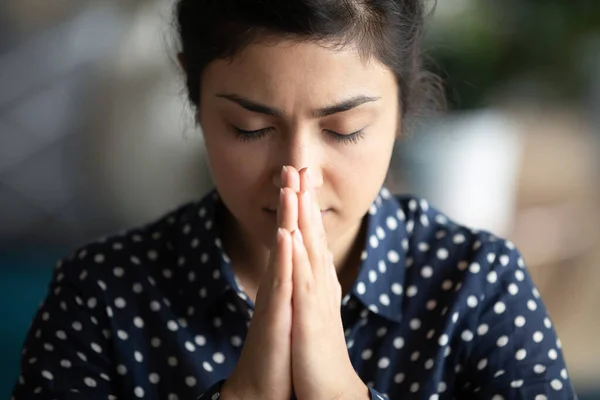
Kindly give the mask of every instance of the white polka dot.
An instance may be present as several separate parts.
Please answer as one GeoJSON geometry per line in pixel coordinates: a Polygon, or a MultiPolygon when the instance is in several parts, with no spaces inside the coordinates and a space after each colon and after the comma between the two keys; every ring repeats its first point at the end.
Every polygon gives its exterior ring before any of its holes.
{"type": "Polygon", "coordinates": [[[511,295],[515,295],[517,294],[519,290],[517,285],[514,283],[510,283],[508,287],[508,291],[511,295]]]}
{"type": "Polygon", "coordinates": [[[413,393],[414,393],[418,392],[420,387],[418,382],[414,382],[410,387],[410,391],[413,393]]]}
{"type": "Polygon", "coordinates": [[[379,272],[383,274],[384,273],[387,271],[387,267],[384,261],[383,260],[379,260],[378,265],[379,272]]]}
{"type": "Polygon", "coordinates": [[[539,343],[543,340],[544,336],[542,332],[538,331],[533,334],[533,338],[534,342],[539,343]]]}
{"type": "Polygon", "coordinates": [[[546,366],[545,366],[541,364],[536,364],[533,369],[535,373],[540,374],[544,373],[546,370],[546,366]]]}
{"type": "Polygon", "coordinates": [[[115,299],[115,306],[120,309],[122,309],[126,307],[126,302],[122,297],[118,297],[120,298],[115,299]]]}
{"type": "Polygon", "coordinates": [[[115,267],[113,270],[113,275],[114,273],[115,277],[122,277],[124,274],[124,269],[121,267],[115,267]]]}
{"type": "Polygon", "coordinates": [[[549,318],[547,316],[544,320],[544,324],[546,327],[546,328],[550,329],[552,326],[552,324],[549,318]]]}
{"type": "Polygon", "coordinates": [[[156,373],[151,373],[149,376],[149,381],[153,384],[157,384],[160,380],[160,376],[156,373]]]}
{"type": "Polygon", "coordinates": [[[474,274],[480,273],[479,272],[481,268],[479,264],[480,263],[473,262],[469,267],[469,271],[474,274]]]}
{"type": "Polygon", "coordinates": [[[408,297],[412,297],[416,295],[418,291],[417,287],[413,285],[412,285],[407,288],[407,292],[406,293],[408,297]]]}
{"type": "Polygon", "coordinates": [[[563,387],[563,385],[561,381],[557,379],[555,379],[550,382],[552,388],[557,391],[561,390],[563,387]]]}
{"type": "Polygon", "coordinates": [[[568,380],[568,375],[567,370],[563,368],[560,373],[562,378],[566,380],[567,378],[568,380]]]}
{"type": "Polygon", "coordinates": [[[428,251],[430,247],[428,243],[424,242],[420,242],[417,247],[418,247],[419,251],[423,252],[427,252],[428,251]]]}
{"type": "Polygon", "coordinates": [[[522,316],[517,316],[514,322],[515,326],[519,327],[523,327],[526,323],[526,319],[522,316]]]}
{"type": "Polygon", "coordinates": [[[507,266],[509,263],[510,259],[508,255],[501,255],[499,259],[501,265],[503,266],[507,266]]]}
{"type": "Polygon", "coordinates": [[[558,354],[556,350],[554,349],[550,349],[548,353],[549,358],[552,360],[556,360],[558,358],[558,354]]]}
{"type": "Polygon", "coordinates": [[[144,327],[144,323],[143,319],[139,317],[135,317],[134,320],[134,325],[139,328],[143,328],[144,327]]]}
{"type": "Polygon", "coordinates": [[[504,336],[499,337],[497,341],[497,346],[499,347],[503,347],[507,345],[509,341],[509,340],[508,336],[504,335],[504,336]]]}
{"type": "Polygon", "coordinates": [[[382,357],[378,362],[378,366],[380,369],[384,369],[388,367],[390,363],[389,357],[388,359],[387,357],[382,357]]]}
{"type": "Polygon", "coordinates": [[[450,290],[453,286],[453,283],[450,279],[446,280],[442,283],[442,289],[448,291],[446,290],[450,290]]]}
{"type": "Polygon", "coordinates": [[[389,230],[394,230],[397,228],[398,224],[396,218],[392,217],[393,216],[388,216],[386,220],[386,224],[389,230]]]}
{"type": "Polygon", "coordinates": [[[225,360],[225,357],[223,353],[217,352],[213,354],[213,361],[218,364],[222,364],[225,360]]]}
{"type": "Polygon", "coordinates": [[[524,382],[523,380],[515,380],[510,383],[510,384],[512,388],[518,388],[522,386],[524,382]]]}
{"type": "Polygon", "coordinates": [[[505,312],[506,308],[505,304],[502,302],[497,302],[494,306],[494,310],[497,314],[501,314],[505,312]]]}
{"type": "Polygon", "coordinates": [[[127,372],[127,368],[123,365],[118,365],[117,368],[117,373],[120,375],[125,375],[127,372]]]}
{"type": "Polygon", "coordinates": [[[169,366],[174,367],[178,365],[178,361],[176,357],[169,357],[167,361],[168,361],[169,366]]]}
{"type": "Polygon", "coordinates": [[[188,387],[192,387],[196,386],[197,381],[196,380],[194,377],[190,376],[189,376],[185,378],[185,382],[188,387]]]}
{"type": "Polygon", "coordinates": [[[361,353],[361,357],[363,360],[367,360],[371,358],[373,353],[371,349],[366,349],[361,353]]]}
{"type": "Polygon", "coordinates": [[[195,350],[195,346],[191,342],[187,341],[185,343],[185,348],[190,352],[196,351],[195,350]]]}
{"type": "Polygon", "coordinates": [[[515,273],[515,278],[519,281],[523,281],[525,279],[525,275],[523,271],[521,270],[517,270],[515,273]]]}
{"type": "Polygon", "coordinates": [[[141,352],[137,351],[134,352],[134,357],[137,362],[138,362],[142,363],[144,358],[141,352]]]}
{"type": "Polygon", "coordinates": [[[488,263],[492,264],[495,260],[496,256],[494,253],[488,253],[486,258],[488,262],[488,263]]]}
{"type": "Polygon", "coordinates": [[[427,215],[423,214],[419,217],[421,224],[424,226],[429,226],[429,219],[427,215]]]}
{"type": "Polygon", "coordinates": [[[73,365],[72,364],[69,360],[63,359],[62,361],[61,359],[60,365],[64,368],[69,368],[73,365]]]}
{"type": "Polygon", "coordinates": [[[87,377],[85,378],[84,379],[84,383],[89,387],[96,387],[97,385],[96,381],[93,378],[87,377]]]}
{"type": "Polygon", "coordinates": [[[98,254],[94,257],[94,261],[99,264],[104,262],[105,260],[105,256],[102,254],[98,254]]]}
{"type": "Polygon", "coordinates": [[[521,349],[517,351],[515,355],[515,358],[520,361],[526,358],[527,352],[525,349],[521,349]]]}
{"type": "Polygon", "coordinates": [[[384,293],[385,294],[381,294],[379,298],[380,303],[385,306],[389,306],[390,304],[390,299],[388,295],[384,293]]]}
{"type": "Polygon", "coordinates": [[[176,331],[178,330],[178,326],[176,322],[172,320],[169,320],[167,324],[168,329],[172,331],[176,331]]]}
{"type": "Polygon", "coordinates": [[[403,292],[403,290],[402,286],[398,283],[394,283],[391,285],[391,289],[393,293],[397,295],[401,295],[403,292]]]}
{"type": "Polygon", "coordinates": [[[435,309],[437,305],[437,304],[436,300],[430,299],[432,300],[427,301],[426,306],[427,309],[430,310],[430,311],[435,309]]]}
{"type": "Polygon", "coordinates": [[[151,343],[152,347],[156,348],[160,347],[161,343],[161,339],[157,337],[155,337],[151,339],[151,343]]]}
{"type": "Polygon", "coordinates": [[[42,370],[42,375],[45,379],[49,380],[53,380],[54,378],[52,373],[46,370],[44,370],[43,372],[42,370]]]}
{"type": "Polygon", "coordinates": [[[462,332],[461,336],[462,340],[469,342],[470,341],[474,338],[474,334],[469,330],[466,330],[462,332]]]}
{"type": "Polygon", "coordinates": [[[424,266],[421,271],[421,274],[423,278],[430,278],[433,274],[433,269],[429,266],[424,266]]]}
{"type": "Polygon", "coordinates": [[[128,336],[127,332],[126,332],[122,330],[118,330],[117,332],[117,336],[122,340],[127,340],[129,336],[128,336]]]}
{"type": "Polygon", "coordinates": [[[529,310],[534,311],[537,309],[537,304],[534,300],[530,300],[527,302],[527,306],[529,310]]]}
{"type": "Polygon", "coordinates": [[[102,352],[102,348],[97,344],[95,343],[91,343],[91,347],[95,352],[100,353],[102,352]]]}
{"type": "Polygon", "coordinates": [[[425,363],[424,365],[427,370],[431,369],[432,367],[433,369],[434,364],[434,360],[432,359],[428,359],[425,363]]]}
{"type": "Polygon", "coordinates": [[[378,239],[375,235],[371,235],[369,239],[369,243],[372,248],[377,248],[379,244],[379,240],[378,239]]]}
{"type": "Polygon", "coordinates": [[[388,261],[392,263],[396,263],[399,262],[400,258],[399,253],[394,250],[390,250],[389,252],[388,250],[387,257],[388,261]]]}
{"type": "Polygon", "coordinates": [[[456,313],[453,313],[452,318],[453,323],[456,323],[458,321],[459,317],[459,313],[458,312],[454,312],[456,313]]]}
{"type": "Polygon", "coordinates": [[[445,382],[444,383],[443,381],[438,384],[438,392],[442,393],[446,391],[447,390],[447,386],[445,382]]]}
{"type": "Polygon", "coordinates": [[[496,282],[497,282],[498,277],[496,272],[494,271],[490,271],[487,275],[487,281],[492,284],[496,282]]]}
{"type": "Polygon", "coordinates": [[[490,327],[486,324],[482,324],[478,327],[477,331],[478,335],[482,336],[486,334],[488,332],[489,328],[490,327]]]}
{"type": "Polygon", "coordinates": [[[399,384],[403,382],[405,378],[405,375],[403,373],[399,373],[394,376],[394,382],[397,384],[399,384]]]}
{"type": "Polygon", "coordinates": [[[412,353],[410,358],[411,360],[411,361],[415,362],[419,359],[420,355],[420,352],[418,351],[416,351],[412,353]]]}
{"type": "Polygon", "coordinates": [[[418,330],[421,326],[421,321],[417,318],[413,318],[415,319],[410,320],[409,325],[412,330],[418,330]]]}
{"type": "Polygon", "coordinates": [[[396,349],[400,349],[404,347],[404,343],[405,343],[403,338],[402,337],[398,337],[394,339],[393,344],[393,345],[396,349]]]}
{"type": "Polygon", "coordinates": [[[444,334],[442,334],[439,338],[438,340],[438,344],[441,346],[443,346],[447,345],[449,340],[448,335],[444,334]]]}
{"type": "Polygon", "coordinates": [[[534,400],[547,400],[547,396],[543,395],[544,394],[540,394],[536,396],[534,400]]]}
{"type": "Polygon", "coordinates": [[[482,370],[485,369],[488,363],[487,359],[483,358],[485,359],[482,359],[478,362],[477,367],[478,370],[482,370]]]}
{"type": "Polygon", "coordinates": [[[366,293],[366,287],[364,283],[363,282],[359,282],[356,287],[357,291],[358,294],[363,295],[366,293]]]}
{"type": "Polygon", "coordinates": [[[202,363],[203,368],[207,371],[210,372],[214,371],[213,370],[213,368],[211,364],[205,361],[205,362],[202,363]]]}
{"type": "Polygon", "coordinates": [[[470,308],[474,308],[477,307],[478,303],[478,301],[476,297],[472,295],[467,298],[467,304],[470,308]]]}
{"type": "Polygon", "coordinates": [[[150,309],[155,312],[159,311],[161,308],[161,307],[160,303],[156,301],[152,301],[150,304],[150,309]]]}
{"type": "Polygon", "coordinates": [[[437,252],[437,258],[441,260],[445,260],[448,258],[449,254],[448,250],[444,248],[440,248],[437,252]]]}
{"type": "Polygon", "coordinates": [[[457,264],[457,268],[460,270],[458,271],[465,271],[468,267],[469,263],[466,261],[461,261],[457,264]]]}
{"type": "Polygon", "coordinates": [[[374,283],[377,279],[377,274],[375,270],[370,270],[368,274],[369,281],[372,283],[374,283]]]}

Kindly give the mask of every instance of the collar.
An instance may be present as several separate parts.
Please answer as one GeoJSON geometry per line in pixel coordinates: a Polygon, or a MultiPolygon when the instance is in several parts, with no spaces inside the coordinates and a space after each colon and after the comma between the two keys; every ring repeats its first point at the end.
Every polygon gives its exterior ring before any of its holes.
{"type": "MultiPolygon", "coordinates": [[[[358,274],[350,294],[358,299],[372,312],[395,322],[400,322],[404,288],[405,268],[408,246],[408,235],[405,222],[406,218],[398,200],[384,187],[380,191],[365,216],[368,220],[367,233],[358,274]]],[[[192,303],[198,311],[210,309],[226,292],[233,290],[242,300],[249,301],[234,276],[230,261],[222,249],[219,227],[217,218],[223,205],[216,190],[213,190],[202,199],[186,208],[176,223],[176,245],[181,255],[177,265],[186,271],[186,278],[181,280],[183,292],[193,297],[192,303]]],[[[349,300],[347,295],[344,304],[349,300]]]]}
{"type": "MultiPolygon", "coordinates": [[[[357,278],[350,294],[359,299],[370,312],[380,315],[394,322],[400,322],[402,317],[402,306],[404,289],[405,269],[408,247],[408,235],[405,222],[406,218],[398,200],[384,187],[380,191],[371,206],[366,216],[368,227],[357,278]]],[[[347,295],[344,300],[344,304],[349,300],[347,295]]]]}

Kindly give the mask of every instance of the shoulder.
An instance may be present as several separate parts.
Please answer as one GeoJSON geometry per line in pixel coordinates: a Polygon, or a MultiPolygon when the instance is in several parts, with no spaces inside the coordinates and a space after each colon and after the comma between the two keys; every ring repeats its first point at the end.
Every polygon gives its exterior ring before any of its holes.
{"type": "Polygon", "coordinates": [[[445,279],[441,284],[447,286],[452,285],[457,291],[466,285],[484,291],[494,290],[493,283],[516,280],[522,282],[526,280],[525,263],[520,252],[511,241],[498,237],[489,231],[476,229],[460,224],[433,206],[425,199],[409,195],[399,195],[394,197],[398,205],[398,218],[401,218],[406,230],[408,244],[405,246],[407,267],[415,266],[414,274],[419,273],[421,277],[436,273],[445,279]]]}
{"type": "Polygon", "coordinates": [[[182,241],[185,236],[192,233],[194,227],[199,224],[198,214],[206,200],[191,202],[180,206],[166,213],[155,220],[140,226],[127,229],[118,233],[107,236],[80,246],[57,262],[53,278],[53,283],[60,283],[64,281],[75,284],[82,291],[104,289],[107,281],[119,281],[125,284],[129,285],[140,280],[153,280],[153,276],[164,273],[164,265],[176,265],[181,254],[182,241]]]}

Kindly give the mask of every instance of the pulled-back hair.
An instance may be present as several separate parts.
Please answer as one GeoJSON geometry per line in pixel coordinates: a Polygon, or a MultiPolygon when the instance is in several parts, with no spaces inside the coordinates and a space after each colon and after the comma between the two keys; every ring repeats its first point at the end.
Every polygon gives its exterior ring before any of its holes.
{"type": "Polygon", "coordinates": [[[394,72],[399,88],[399,102],[402,114],[419,113],[424,109],[446,107],[439,79],[422,69],[422,37],[424,29],[424,0],[178,0],[174,10],[175,25],[178,33],[186,72],[186,82],[188,98],[195,107],[199,107],[200,79],[202,71],[212,60],[229,58],[253,42],[286,39],[296,40],[300,42],[314,42],[330,48],[341,48],[350,45],[356,48],[364,59],[375,58],[394,72]]]}

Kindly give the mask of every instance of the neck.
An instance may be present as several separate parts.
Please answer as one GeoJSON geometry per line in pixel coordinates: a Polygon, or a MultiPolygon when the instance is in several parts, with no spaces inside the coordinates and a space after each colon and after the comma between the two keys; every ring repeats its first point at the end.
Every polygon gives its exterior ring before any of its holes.
{"type": "MultiPolygon", "coordinates": [[[[222,216],[223,226],[222,236],[224,248],[232,263],[232,268],[237,276],[248,289],[257,288],[267,267],[270,253],[270,248],[257,240],[252,234],[241,226],[229,211],[225,209],[222,216]]],[[[339,280],[344,294],[350,289],[356,277],[360,263],[360,256],[364,246],[367,223],[367,218],[362,218],[359,222],[350,228],[345,230],[343,234],[330,244],[339,280]]]]}

